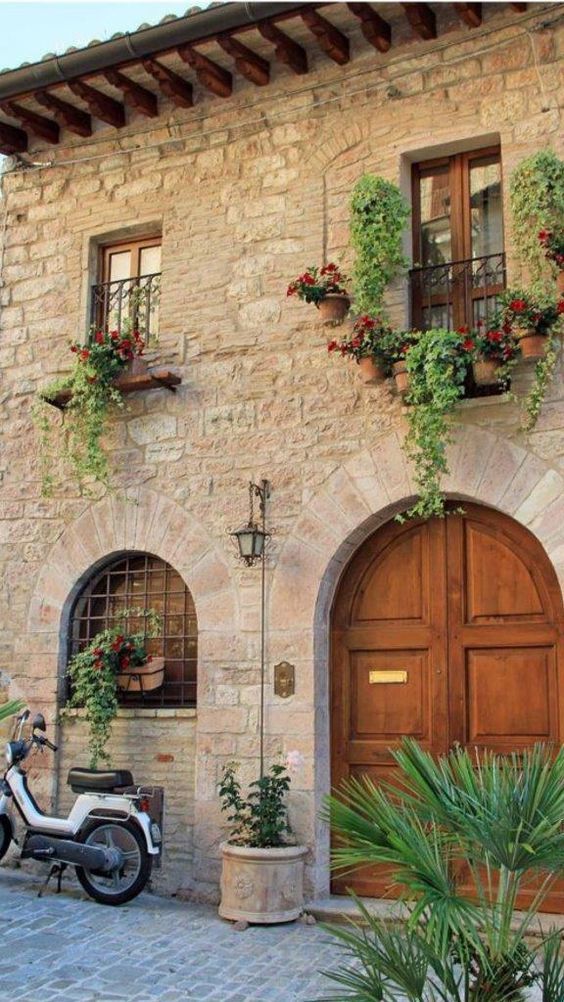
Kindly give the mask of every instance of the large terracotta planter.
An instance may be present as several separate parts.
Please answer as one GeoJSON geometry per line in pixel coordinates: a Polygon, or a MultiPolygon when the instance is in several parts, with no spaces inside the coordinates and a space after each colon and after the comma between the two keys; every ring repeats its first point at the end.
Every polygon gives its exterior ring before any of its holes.
{"type": "Polygon", "coordinates": [[[493,360],[481,357],[472,364],[473,375],[474,381],[477,386],[491,386],[498,384],[498,375],[499,363],[493,360]]]}
{"type": "Polygon", "coordinates": [[[382,366],[375,360],[373,356],[366,356],[358,360],[358,364],[362,381],[367,385],[376,385],[382,383],[385,379],[385,372],[382,366]]]}
{"type": "Polygon", "coordinates": [[[547,349],[549,338],[545,335],[541,335],[531,332],[519,337],[519,346],[522,357],[531,360],[537,360],[543,358],[547,349]]]}
{"type": "Polygon", "coordinates": [[[308,850],[303,846],[288,846],[276,848],[252,848],[232,845],[227,842],[221,844],[223,860],[221,880],[221,901],[219,907],[220,916],[227,919],[258,924],[268,924],[293,921],[299,917],[303,909],[303,881],[304,859],[308,850]]]}
{"type": "Polygon", "coordinates": [[[350,300],[347,295],[340,293],[329,293],[319,302],[318,307],[321,316],[322,322],[325,326],[337,326],[343,323],[350,307],[350,300]]]}
{"type": "Polygon", "coordinates": [[[165,658],[160,657],[153,660],[142,666],[138,666],[127,669],[121,672],[116,675],[117,684],[120,689],[126,693],[142,693],[156,690],[162,686],[164,679],[165,658]]]}
{"type": "Polygon", "coordinates": [[[392,367],[397,391],[400,395],[405,396],[410,387],[410,377],[405,360],[401,360],[401,361],[394,363],[392,367]]]}

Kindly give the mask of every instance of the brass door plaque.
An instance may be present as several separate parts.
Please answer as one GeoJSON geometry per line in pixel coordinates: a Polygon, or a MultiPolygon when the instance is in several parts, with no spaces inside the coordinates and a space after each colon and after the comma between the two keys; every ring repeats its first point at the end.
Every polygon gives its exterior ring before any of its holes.
{"type": "Polygon", "coordinates": [[[369,684],[407,684],[408,674],[407,670],[369,670],[369,684]]]}
{"type": "Polygon", "coordinates": [[[295,693],[295,666],[285,661],[274,666],[274,690],[275,694],[283,698],[287,698],[295,693]]]}

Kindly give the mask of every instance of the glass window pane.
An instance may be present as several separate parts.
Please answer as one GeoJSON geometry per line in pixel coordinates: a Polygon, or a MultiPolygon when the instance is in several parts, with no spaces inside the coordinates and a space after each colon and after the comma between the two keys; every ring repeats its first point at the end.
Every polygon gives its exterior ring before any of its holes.
{"type": "Polygon", "coordinates": [[[452,260],[451,219],[451,197],[448,165],[428,171],[420,180],[421,232],[421,266],[427,266],[439,264],[452,260]]]}
{"type": "Polygon", "coordinates": [[[140,256],[140,276],[159,273],[161,270],[161,246],[154,246],[141,249],[140,256]]]}
{"type": "Polygon", "coordinates": [[[470,168],[470,205],[472,258],[503,253],[503,230],[501,188],[501,170],[499,161],[492,162],[491,157],[472,161],[470,168]]]}
{"type": "Polygon", "coordinates": [[[131,255],[130,251],[123,251],[110,254],[109,282],[120,281],[130,277],[131,269],[131,255]]]}

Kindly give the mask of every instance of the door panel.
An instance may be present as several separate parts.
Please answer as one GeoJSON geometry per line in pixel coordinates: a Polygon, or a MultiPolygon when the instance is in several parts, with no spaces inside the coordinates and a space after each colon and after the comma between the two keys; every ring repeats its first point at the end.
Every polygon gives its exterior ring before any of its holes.
{"type": "MultiPolygon", "coordinates": [[[[472,751],[487,749],[504,753],[530,746],[538,741],[561,741],[564,727],[563,666],[559,655],[564,621],[562,597],[555,573],[539,543],[523,527],[495,511],[465,504],[465,513],[422,523],[388,524],[376,533],[354,557],[345,574],[335,600],[332,619],[332,781],[334,786],[347,776],[367,774],[376,781],[394,782],[394,763],[390,752],[408,734],[434,754],[445,753],[455,741],[472,751]]],[[[338,893],[351,885],[360,894],[385,895],[390,876],[380,867],[332,883],[338,893]]],[[[564,908],[564,893],[555,891],[548,904],[553,908],[564,908]]]]}

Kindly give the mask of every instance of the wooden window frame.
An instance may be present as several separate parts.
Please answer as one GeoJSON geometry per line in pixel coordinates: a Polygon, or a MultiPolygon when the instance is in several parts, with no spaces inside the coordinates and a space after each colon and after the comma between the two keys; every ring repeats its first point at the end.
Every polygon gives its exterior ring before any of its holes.
{"type": "MultiPolygon", "coordinates": [[[[473,162],[490,158],[493,163],[500,163],[500,184],[502,185],[501,167],[502,163],[500,145],[494,145],[452,155],[417,162],[412,165],[411,183],[412,187],[412,249],[414,262],[420,262],[422,257],[421,236],[421,208],[420,181],[439,167],[448,167],[449,187],[451,198],[451,264],[458,265],[460,275],[463,275],[463,263],[467,266],[468,262],[481,260],[472,256],[470,187],[470,175],[473,162]]],[[[475,288],[466,281],[454,281],[452,300],[452,326],[455,328],[464,324],[473,325],[474,301],[493,298],[505,289],[505,266],[503,263],[503,281],[494,284],[488,283],[483,287],[475,288]]],[[[414,327],[423,327],[423,304],[416,283],[412,282],[410,299],[411,321],[414,327]]],[[[427,306],[448,307],[450,300],[441,292],[427,299],[427,306]]],[[[419,269],[413,268],[411,275],[416,276],[419,269]]],[[[503,205],[503,187],[501,195],[503,205]]],[[[502,230],[503,247],[504,234],[502,230]]]]}
{"type": "Polygon", "coordinates": [[[162,236],[134,240],[122,241],[101,246],[100,249],[98,273],[99,277],[99,282],[106,283],[110,281],[110,270],[111,256],[115,253],[122,253],[128,251],[131,253],[131,257],[130,278],[140,278],[140,262],[142,250],[157,246],[162,247],[162,236]],[[135,267],[132,266],[135,261],[135,267]]]}

